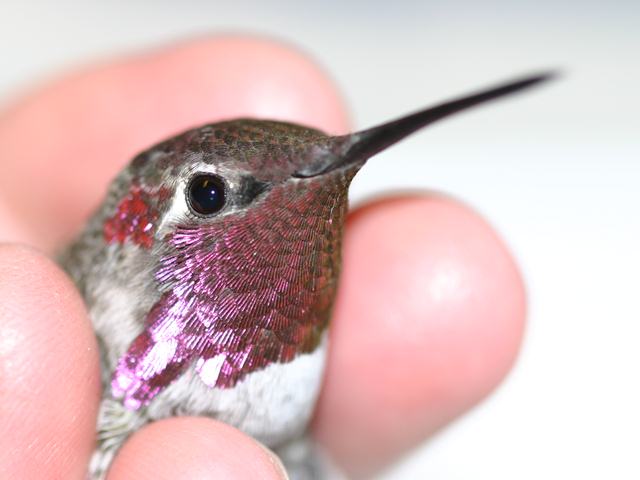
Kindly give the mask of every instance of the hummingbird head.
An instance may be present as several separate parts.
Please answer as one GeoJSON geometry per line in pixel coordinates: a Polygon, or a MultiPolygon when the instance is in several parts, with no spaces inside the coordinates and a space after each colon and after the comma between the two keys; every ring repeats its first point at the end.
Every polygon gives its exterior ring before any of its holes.
{"type": "Polygon", "coordinates": [[[317,347],[328,322],[340,265],[340,242],[347,205],[347,188],[362,162],[339,162],[347,139],[330,137],[312,129],[285,123],[242,119],[200,127],[164,142],[137,156],[114,184],[104,209],[103,236],[110,249],[137,247],[139,270],[151,273],[146,279],[158,291],[158,300],[139,322],[145,327],[118,363],[112,386],[115,394],[124,396],[126,404],[135,409],[148,401],[192,362],[203,380],[210,386],[231,387],[247,373],[275,362],[286,362],[317,347]]]}
{"type": "Polygon", "coordinates": [[[342,230],[347,208],[347,190],[351,180],[368,158],[428,124],[466,108],[524,88],[546,79],[549,75],[540,75],[501,86],[410,115],[368,130],[341,136],[328,136],[316,130],[287,123],[244,119],[217,123],[188,131],[139,154],[114,182],[101,213],[102,232],[109,249],[135,245],[145,255],[139,256],[157,293],[157,302],[139,319],[140,333],[120,358],[112,380],[112,393],[132,409],[146,404],[191,364],[207,385],[228,389],[249,373],[275,362],[286,362],[317,347],[328,322],[339,272],[342,230]]]}

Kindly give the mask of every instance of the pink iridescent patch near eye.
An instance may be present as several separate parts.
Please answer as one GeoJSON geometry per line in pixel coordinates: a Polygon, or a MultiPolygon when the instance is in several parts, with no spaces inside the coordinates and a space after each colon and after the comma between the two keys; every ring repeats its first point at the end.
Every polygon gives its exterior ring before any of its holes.
{"type": "Polygon", "coordinates": [[[124,243],[128,240],[145,248],[151,248],[159,214],[156,206],[158,200],[163,201],[168,197],[168,191],[162,187],[158,192],[150,193],[134,182],[129,192],[119,203],[115,214],[105,221],[103,230],[105,241],[109,243],[124,243]]]}

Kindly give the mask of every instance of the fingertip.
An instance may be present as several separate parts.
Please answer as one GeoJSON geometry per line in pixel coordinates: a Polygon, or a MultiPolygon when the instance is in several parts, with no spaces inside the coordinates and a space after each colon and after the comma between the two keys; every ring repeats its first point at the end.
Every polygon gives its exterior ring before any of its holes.
{"type": "Polygon", "coordinates": [[[241,480],[266,479],[287,479],[282,465],[275,455],[255,441],[235,428],[208,418],[182,417],[175,417],[153,423],[134,434],[119,451],[109,472],[108,480],[137,479],[172,480],[178,478],[186,480],[193,479],[236,479],[241,480]]]}
{"type": "Polygon", "coordinates": [[[3,420],[0,426],[0,468],[3,478],[83,478],[94,441],[96,414],[100,390],[97,345],[81,299],[66,275],[44,256],[29,248],[5,244],[0,246],[0,406],[3,420]]]}
{"type": "MultiPolygon", "coordinates": [[[[253,36],[228,35],[200,39],[178,45],[168,50],[165,57],[161,55],[156,58],[158,72],[175,87],[179,82],[167,75],[167,64],[176,66],[171,71],[187,70],[187,75],[181,74],[181,81],[190,88],[191,92],[185,92],[180,102],[184,107],[182,111],[185,127],[221,119],[246,117],[272,119],[302,124],[334,134],[346,133],[349,127],[349,121],[343,100],[334,82],[326,71],[306,53],[295,46],[273,38],[253,36]],[[194,115],[201,117],[199,121],[194,119],[194,115]]],[[[171,126],[176,122],[176,118],[169,120],[171,126]]]]}
{"type": "Polygon", "coordinates": [[[350,218],[345,235],[343,273],[333,321],[331,350],[325,384],[315,422],[315,431],[321,441],[353,475],[368,475],[387,464],[480,401],[499,384],[511,367],[517,355],[524,329],[526,304],[523,281],[513,259],[502,241],[484,219],[464,205],[440,196],[408,196],[375,202],[358,210],[350,218]]]}

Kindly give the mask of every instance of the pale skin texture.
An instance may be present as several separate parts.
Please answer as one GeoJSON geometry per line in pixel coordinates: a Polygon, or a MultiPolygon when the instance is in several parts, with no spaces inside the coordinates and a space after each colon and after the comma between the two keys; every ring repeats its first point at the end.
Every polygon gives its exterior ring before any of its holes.
{"type": "MultiPolygon", "coordinates": [[[[83,479],[95,434],[95,418],[100,395],[97,346],[82,301],[65,274],[46,256],[70,238],[101,199],[108,182],[136,152],[184,128],[229,117],[247,116],[279,119],[310,125],[334,134],[351,129],[343,102],[325,73],[306,57],[288,47],[270,41],[229,37],[198,40],[92,68],[39,89],[0,113],[0,240],[7,242],[0,250],[0,478],[83,479]]],[[[345,235],[343,273],[333,320],[328,372],[313,424],[314,435],[355,478],[370,475],[388,466],[484,398],[500,382],[513,364],[521,341],[525,315],[525,297],[522,279],[507,249],[488,224],[468,207],[448,198],[426,193],[389,197],[359,207],[350,214],[345,235]]],[[[132,436],[116,458],[108,479],[285,478],[276,460],[253,440],[231,427],[205,418],[180,418],[156,422],[132,436]]]]}

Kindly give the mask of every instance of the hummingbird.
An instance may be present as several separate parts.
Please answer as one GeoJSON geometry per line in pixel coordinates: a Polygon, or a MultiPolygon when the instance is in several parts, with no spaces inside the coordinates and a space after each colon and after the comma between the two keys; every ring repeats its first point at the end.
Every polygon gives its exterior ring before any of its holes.
{"type": "Polygon", "coordinates": [[[293,480],[329,478],[330,466],[305,433],[319,392],[328,343],[327,334],[340,271],[342,233],[348,206],[347,195],[350,181],[369,158],[425,126],[463,110],[543,82],[552,76],[551,72],[529,76],[428,108],[376,127],[346,135],[330,136],[311,128],[290,123],[252,119],[231,120],[195,128],[160,143],[137,155],[114,179],[105,198],[75,241],[61,254],[60,263],[74,281],[86,303],[100,347],[103,391],[97,426],[97,446],[89,468],[89,479],[103,479],[116,452],[129,435],[151,421],[178,415],[210,416],[240,429],[280,454],[293,480]]]}

